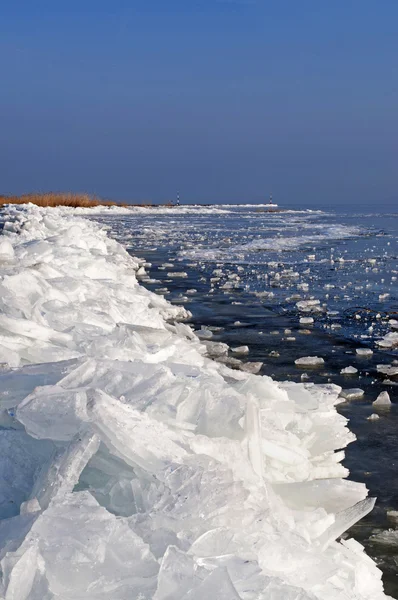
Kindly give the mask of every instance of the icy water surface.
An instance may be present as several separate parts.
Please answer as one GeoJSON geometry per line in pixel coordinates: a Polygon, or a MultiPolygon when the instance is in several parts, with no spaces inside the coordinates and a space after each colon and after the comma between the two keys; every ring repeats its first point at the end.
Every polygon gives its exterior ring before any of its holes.
{"type": "Polygon", "coordinates": [[[297,211],[266,213],[259,208],[225,206],[218,212],[204,209],[177,210],[97,218],[110,228],[110,234],[125,245],[132,255],[143,257],[151,264],[142,281],[149,289],[165,295],[169,300],[186,306],[192,313],[191,323],[205,338],[228,343],[232,348],[247,345],[250,353],[245,357],[231,353],[231,358],[264,363],[260,372],[279,380],[333,382],[346,389],[362,388],[364,397],[340,405],[340,411],[348,418],[358,440],[347,448],[345,462],[354,480],[366,482],[372,496],[378,496],[377,509],[350,532],[366,546],[368,553],[377,559],[385,575],[386,591],[398,599],[398,545],[382,545],[370,539],[371,535],[395,526],[387,517],[387,510],[398,510],[398,377],[379,373],[377,365],[393,365],[398,359],[398,347],[382,348],[377,344],[386,335],[397,330],[393,320],[398,319],[398,215],[370,213],[352,214],[297,211]],[[390,409],[377,411],[380,418],[374,422],[366,419],[376,411],[371,404],[381,391],[388,391],[393,404],[390,409]],[[318,356],[324,358],[325,364],[318,369],[298,368],[293,361],[302,356],[318,356]],[[343,376],[339,371],[346,366],[356,367],[357,373],[343,376]],[[363,358],[356,353],[356,349],[371,349],[374,353],[363,358]],[[308,300],[315,300],[312,304],[296,304],[308,300]]]}

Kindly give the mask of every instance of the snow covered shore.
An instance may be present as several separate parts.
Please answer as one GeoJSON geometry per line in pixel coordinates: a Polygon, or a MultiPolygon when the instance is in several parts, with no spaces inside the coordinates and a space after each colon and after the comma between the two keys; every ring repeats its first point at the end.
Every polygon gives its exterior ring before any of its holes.
{"type": "Polygon", "coordinates": [[[232,370],[206,357],[206,347],[181,320],[187,313],[139,285],[134,274],[141,265],[97,225],[63,209],[42,209],[31,207],[8,207],[4,232],[0,239],[0,530],[0,598],[6,600],[280,600],[349,600],[385,598],[379,570],[354,539],[335,540],[374,506],[363,485],[345,480],[342,448],[355,439],[336,410],[340,387],[273,382],[270,378],[232,370]]]}

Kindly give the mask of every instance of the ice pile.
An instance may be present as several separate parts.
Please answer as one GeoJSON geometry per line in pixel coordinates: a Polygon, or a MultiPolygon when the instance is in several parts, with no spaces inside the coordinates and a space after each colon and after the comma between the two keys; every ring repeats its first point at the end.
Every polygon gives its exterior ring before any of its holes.
{"type": "Polygon", "coordinates": [[[380,571],[354,539],[337,540],[341,534],[374,507],[363,485],[343,479],[348,473],[341,463],[344,447],[355,438],[346,427],[346,419],[335,411],[340,389],[335,385],[277,384],[269,378],[231,369],[206,357],[207,348],[185,324],[174,322],[188,314],[138,285],[135,273],[141,265],[97,225],[56,209],[8,208],[1,247],[0,385],[0,598],[7,600],[203,600],[350,600],[384,598],[380,571]]]}

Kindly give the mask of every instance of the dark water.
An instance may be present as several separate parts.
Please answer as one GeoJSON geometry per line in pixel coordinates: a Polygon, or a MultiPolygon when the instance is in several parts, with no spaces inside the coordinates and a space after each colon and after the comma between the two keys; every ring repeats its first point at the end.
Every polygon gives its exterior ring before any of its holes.
{"type": "Polygon", "coordinates": [[[389,364],[398,359],[397,349],[379,349],[376,341],[390,331],[389,319],[398,317],[398,218],[395,214],[357,213],[290,213],[268,214],[252,208],[226,208],[229,212],[213,213],[204,209],[180,214],[175,211],[99,219],[109,225],[111,235],[127,246],[132,255],[145,258],[152,266],[147,268],[149,279],[142,281],[151,291],[168,290],[165,295],[169,300],[186,306],[193,315],[189,322],[194,328],[209,327],[213,333],[212,340],[225,342],[232,346],[247,345],[250,350],[247,360],[264,362],[261,372],[279,380],[301,381],[303,370],[296,367],[293,360],[302,356],[322,356],[326,362],[323,368],[306,371],[310,381],[317,383],[333,382],[345,388],[361,388],[365,392],[362,399],[339,405],[339,411],[350,420],[350,429],[357,435],[357,441],[347,447],[345,463],[355,481],[365,482],[372,496],[378,497],[375,510],[351,530],[350,534],[364,544],[368,553],[375,558],[383,570],[386,592],[398,599],[398,549],[378,546],[369,541],[370,534],[395,526],[387,519],[386,510],[398,510],[398,378],[388,384],[375,367],[379,364],[389,364]],[[320,311],[312,315],[314,324],[300,324],[297,300],[311,298],[319,300],[320,311]],[[370,404],[382,390],[389,392],[393,404],[390,410],[379,411],[380,419],[374,422],[366,420],[374,410],[370,404]],[[371,348],[374,354],[369,358],[357,357],[356,348],[371,348]],[[340,370],[350,364],[359,370],[355,375],[341,375],[340,370]],[[187,273],[185,278],[175,277],[174,272],[187,273]]]}

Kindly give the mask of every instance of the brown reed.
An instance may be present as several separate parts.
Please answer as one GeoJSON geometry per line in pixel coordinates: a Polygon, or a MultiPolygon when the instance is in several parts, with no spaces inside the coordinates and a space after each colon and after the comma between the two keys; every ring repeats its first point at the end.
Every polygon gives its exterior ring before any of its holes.
{"type": "Polygon", "coordinates": [[[32,203],[38,206],[45,207],[50,207],[63,206],[76,208],[81,207],[112,206],[116,205],[116,202],[105,201],[91,195],[83,193],[56,193],[50,192],[48,193],[36,193],[24,194],[20,196],[10,196],[0,195],[0,205],[9,204],[21,204],[32,203]]]}

